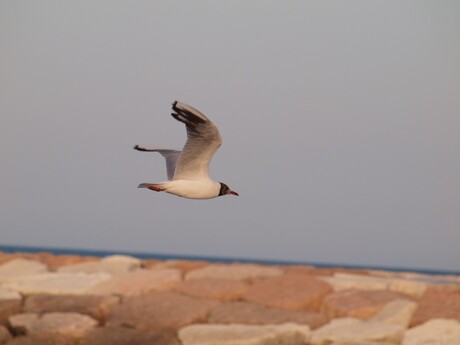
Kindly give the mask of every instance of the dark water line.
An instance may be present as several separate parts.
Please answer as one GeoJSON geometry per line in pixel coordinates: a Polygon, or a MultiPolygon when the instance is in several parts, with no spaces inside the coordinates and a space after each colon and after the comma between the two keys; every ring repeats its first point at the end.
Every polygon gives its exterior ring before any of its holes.
{"type": "Polygon", "coordinates": [[[352,265],[332,263],[326,263],[306,262],[282,260],[259,259],[251,258],[213,257],[194,255],[183,255],[167,254],[121,251],[99,250],[78,249],[64,248],[40,247],[25,246],[3,245],[0,244],[0,252],[5,252],[12,253],[16,252],[31,253],[46,252],[58,255],[67,255],[96,256],[101,257],[111,255],[127,255],[143,259],[176,260],[199,260],[212,262],[229,263],[233,262],[252,263],[275,265],[308,265],[320,268],[336,268],[359,269],[366,269],[381,270],[399,272],[413,272],[425,274],[440,275],[460,275],[459,271],[438,270],[414,268],[356,265],[352,265]]]}

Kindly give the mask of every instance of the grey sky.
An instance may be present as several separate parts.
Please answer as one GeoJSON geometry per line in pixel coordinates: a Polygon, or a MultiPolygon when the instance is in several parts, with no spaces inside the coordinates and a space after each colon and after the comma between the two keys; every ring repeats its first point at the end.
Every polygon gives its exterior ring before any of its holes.
{"type": "Polygon", "coordinates": [[[0,0],[0,244],[9,244],[290,260],[316,262],[460,270],[460,134],[460,1],[44,1],[0,0]],[[212,162],[211,175],[240,193],[240,197],[227,197],[206,201],[194,201],[135,188],[139,182],[158,182],[167,178],[162,157],[132,150],[133,144],[148,144],[166,148],[182,148],[186,130],[168,114],[174,98],[190,104],[208,115],[220,128],[225,143],[212,162]]]}

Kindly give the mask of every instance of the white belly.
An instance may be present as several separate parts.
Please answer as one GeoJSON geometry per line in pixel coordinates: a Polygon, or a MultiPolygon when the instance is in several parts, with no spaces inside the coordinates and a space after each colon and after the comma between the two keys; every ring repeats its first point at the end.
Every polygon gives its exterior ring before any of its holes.
{"type": "Polygon", "coordinates": [[[213,198],[218,196],[220,189],[220,183],[214,181],[210,180],[178,180],[170,181],[160,184],[165,190],[165,192],[186,198],[193,199],[208,199],[213,198]]]}

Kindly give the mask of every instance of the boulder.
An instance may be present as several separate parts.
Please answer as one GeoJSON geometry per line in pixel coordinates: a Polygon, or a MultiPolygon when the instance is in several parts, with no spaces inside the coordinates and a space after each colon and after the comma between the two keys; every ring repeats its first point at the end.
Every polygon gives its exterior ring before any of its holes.
{"type": "Polygon", "coordinates": [[[47,272],[48,270],[47,266],[41,262],[19,258],[17,258],[0,265],[0,282],[5,280],[11,277],[15,277],[26,276],[41,273],[47,272]]]}
{"type": "Polygon", "coordinates": [[[55,273],[53,272],[21,277],[4,283],[4,287],[26,295],[31,294],[85,294],[92,287],[99,283],[110,279],[111,275],[107,273],[97,273],[93,274],[79,273],[55,273]]]}
{"type": "Polygon", "coordinates": [[[46,313],[42,315],[31,313],[12,315],[9,319],[9,323],[12,329],[18,334],[31,334],[54,333],[76,338],[80,338],[85,335],[88,331],[97,326],[98,322],[89,316],[76,313],[46,313]]]}
{"type": "Polygon", "coordinates": [[[150,270],[140,269],[129,272],[121,273],[108,280],[94,286],[88,290],[88,293],[99,295],[107,295],[114,294],[126,296],[131,296],[143,294],[152,291],[161,291],[170,289],[181,281],[181,274],[179,270],[175,269],[168,269],[151,269],[150,270]]]}
{"type": "Polygon", "coordinates": [[[434,286],[429,288],[418,302],[419,302],[419,306],[415,312],[411,322],[411,327],[418,325],[435,318],[446,319],[454,319],[460,322],[460,289],[458,285],[446,285],[442,286],[434,286]]]}
{"type": "Polygon", "coordinates": [[[283,271],[279,268],[268,266],[253,264],[238,264],[212,264],[193,270],[186,274],[185,280],[208,278],[223,279],[242,280],[273,277],[283,274],[283,271]]]}
{"type": "Polygon", "coordinates": [[[247,291],[244,296],[245,300],[265,305],[271,307],[280,308],[295,311],[318,311],[325,297],[333,291],[330,285],[316,278],[301,274],[289,273],[280,276],[259,281],[254,283],[247,291]]]}
{"type": "Polygon", "coordinates": [[[75,345],[75,340],[71,337],[67,337],[59,334],[49,333],[43,333],[41,334],[35,334],[24,336],[19,336],[14,338],[9,341],[6,345],[75,345]]]}
{"type": "Polygon", "coordinates": [[[234,345],[238,344],[245,345],[271,345],[275,344],[298,345],[303,345],[309,342],[310,334],[309,326],[303,326],[294,324],[272,325],[257,326],[255,325],[215,325],[200,324],[196,325],[191,325],[180,329],[178,335],[182,345],[234,345]]]}
{"type": "Polygon", "coordinates": [[[121,304],[114,309],[108,320],[108,325],[119,327],[127,327],[148,330],[175,329],[191,323],[201,322],[206,320],[211,310],[219,304],[216,300],[197,299],[171,292],[151,292],[140,296],[134,296],[126,297],[121,304]]]}
{"type": "Polygon", "coordinates": [[[460,324],[457,320],[439,319],[433,319],[413,328],[409,329],[405,334],[401,345],[460,345],[460,324]]]}
{"type": "Polygon", "coordinates": [[[97,320],[103,324],[113,308],[119,304],[119,297],[113,296],[69,295],[59,295],[39,294],[37,295],[32,295],[26,298],[23,309],[27,313],[35,313],[66,312],[73,312],[88,315],[97,320]]]}
{"type": "Polygon", "coordinates": [[[105,327],[103,328],[97,328],[88,333],[78,344],[81,345],[154,345],[180,345],[177,339],[174,331],[163,330],[161,331],[139,330],[122,327],[105,327]]]}
{"type": "Polygon", "coordinates": [[[407,295],[385,290],[346,290],[333,293],[327,296],[324,300],[321,310],[328,318],[348,317],[352,317],[365,320],[374,316],[389,302],[400,299],[409,299],[407,295]]]}
{"type": "Polygon", "coordinates": [[[99,261],[92,261],[79,263],[65,266],[61,266],[57,271],[61,273],[99,273],[103,272],[108,273],[114,275],[126,272],[128,272],[140,267],[141,263],[141,260],[132,257],[119,255],[109,256],[99,261]]]}
{"type": "Polygon", "coordinates": [[[200,279],[194,279],[182,282],[173,288],[176,292],[194,297],[202,298],[215,299],[223,301],[228,301],[241,299],[241,298],[249,287],[248,283],[243,281],[226,279],[210,278],[204,278],[200,279]]]}
{"type": "Polygon", "coordinates": [[[417,308],[417,303],[404,299],[399,300],[395,300],[386,304],[380,311],[380,312],[370,320],[376,322],[381,322],[389,324],[393,324],[402,326],[407,329],[411,321],[412,317],[414,313],[417,308]]]}
{"type": "Polygon", "coordinates": [[[364,321],[354,318],[333,319],[330,323],[314,331],[311,341],[311,345],[321,345],[335,343],[343,344],[354,343],[359,343],[366,344],[374,342],[385,342],[399,344],[403,336],[405,330],[403,326],[379,322],[364,321]]]}
{"type": "Polygon", "coordinates": [[[208,321],[209,323],[224,324],[237,324],[260,325],[274,324],[293,323],[308,325],[310,328],[315,329],[325,324],[328,320],[324,315],[315,312],[295,311],[284,310],[275,308],[270,308],[259,304],[247,302],[236,302],[225,303],[218,306],[212,311],[208,321]]]}

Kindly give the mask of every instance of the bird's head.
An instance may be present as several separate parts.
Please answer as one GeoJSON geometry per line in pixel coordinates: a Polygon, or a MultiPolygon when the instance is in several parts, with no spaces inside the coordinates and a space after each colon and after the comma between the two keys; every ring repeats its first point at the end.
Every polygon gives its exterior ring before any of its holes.
{"type": "Polygon", "coordinates": [[[240,195],[237,192],[233,191],[224,183],[220,182],[221,187],[220,189],[219,196],[228,195],[228,194],[238,196],[240,195]]]}

